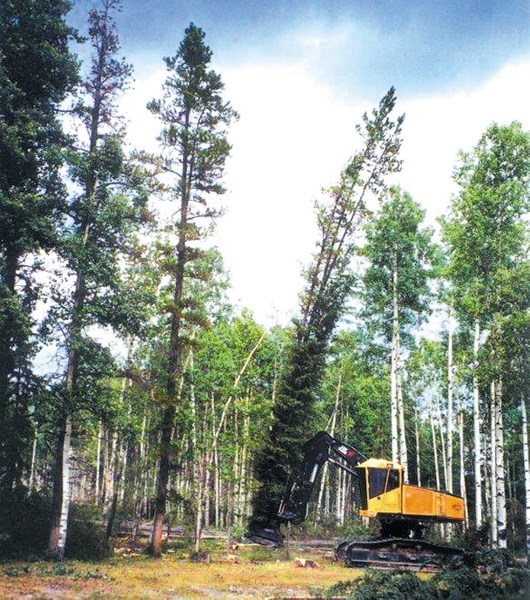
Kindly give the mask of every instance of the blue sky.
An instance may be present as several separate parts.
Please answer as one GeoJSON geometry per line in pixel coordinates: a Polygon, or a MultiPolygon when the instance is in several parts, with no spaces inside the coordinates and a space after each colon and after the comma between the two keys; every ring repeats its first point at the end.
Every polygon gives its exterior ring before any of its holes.
{"type": "MultiPolygon", "coordinates": [[[[219,222],[216,239],[232,277],[234,302],[252,309],[260,322],[284,321],[295,312],[302,283],[300,272],[310,259],[315,239],[313,204],[322,187],[334,182],[347,159],[357,150],[355,128],[365,110],[372,108],[392,85],[396,87],[399,113],[406,112],[402,155],[405,164],[397,182],[425,207],[430,224],[446,211],[453,191],[452,173],[459,149],[470,150],[491,122],[507,123],[517,119],[530,131],[530,2],[526,0],[326,0],[246,0],[126,0],[118,21],[124,53],[135,68],[136,86],[124,99],[123,110],[130,123],[131,142],[140,147],[153,145],[159,126],[144,109],[147,101],[158,96],[165,73],[162,57],[174,54],[190,21],[202,27],[214,55],[213,65],[226,83],[226,96],[242,116],[231,130],[232,155],[226,167],[226,214],[219,222]]],[[[86,15],[93,1],[77,0],[70,20],[83,31],[86,15]]]]}
{"type": "MultiPolygon", "coordinates": [[[[188,23],[192,21],[204,29],[217,61],[227,65],[246,63],[288,62],[305,58],[323,80],[331,80],[348,94],[364,91],[377,92],[393,83],[404,94],[412,94],[422,90],[445,90],[476,82],[511,58],[530,51],[530,3],[526,0],[263,0],[124,0],[124,8],[119,20],[124,50],[137,65],[161,59],[163,55],[173,54],[188,23]]],[[[71,15],[75,21],[82,28],[89,1],[78,0],[71,15]]]]}

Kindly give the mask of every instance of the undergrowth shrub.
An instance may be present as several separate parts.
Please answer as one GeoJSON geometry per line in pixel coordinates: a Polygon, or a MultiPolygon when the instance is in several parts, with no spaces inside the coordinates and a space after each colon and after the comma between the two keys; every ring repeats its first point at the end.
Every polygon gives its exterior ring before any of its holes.
{"type": "Polygon", "coordinates": [[[424,599],[455,600],[484,600],[489,599],[509,600],[530,598],[530,573],[528,569],[516,568],[510,554],[504,550],[484,550],[454,560],[444,568],[442,572],[435,575],[429,580],[422,579],[412,572],[401,570],[385,571],[367,570],[365,574],[355,580],[339,582],[326,591],[323,595],[329,598],[339,596],[356,600],[424,599]]]}
{"type": "MultiPolygon", "coordinates": [[[[26,489],[20,488],[3,497],[0,501],[0,560],[34,560],[46,557],[51,520],[51,499],[39,493],[27,494],[26,489]]],[[[101,511],[95,507],[87,505],[70,505],[65,557],[86,560],[98,560],[110,556],[111,550],[105,538],[101,511]]]]}
{"type": "Polygon", "coordinates": [[[112,555],[112,549],[106,538],[102,521],[102,515],[100,510],[94,505],[77,505],[73,504],[70,508],[65,553],[65,557],[81,560],[101,560],[112,555]]]}
{"type": "Polygon", "coordinates": [[[429,581],[421,579],[409,571],[399,569],[390,571],[369,570],[362,576],[356,580],[340,582],[331,587],[326,593],[326,597],[331,598],[339,596],[356,600],[400,600],[404,599],[411,600],[439,600],[441,596],[437,588],[429,581]]]}
{"type": "Polygon", "coordinates": [[[45,552],[48,541],[51,518],[51,504],[48,498],[38,493],[27,496],[26,489],[18,488],[9,494],[4,495],[0,500],[0,559],[31,559],[39,557],[45,552]]]}
{"type": "Polygon", "coordinates": [[[432,580],[442,594],[442,598],[449,598],[453,600],[468,598],[486,599],[491,598],[527,598],[530,590],[530,570],[515,568],[515,563],[510,553],[504,549],[489,549],[485,548],[473,553],[469,553],[463,557],[454,560],[446,566],[443,572],[434,576],[432,580]]]}

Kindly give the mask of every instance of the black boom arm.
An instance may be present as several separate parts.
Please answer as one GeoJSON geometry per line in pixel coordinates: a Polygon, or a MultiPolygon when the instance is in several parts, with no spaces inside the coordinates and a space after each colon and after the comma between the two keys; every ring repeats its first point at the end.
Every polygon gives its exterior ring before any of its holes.
{"type": "Polygon", "coordinates": [[[367,458],[352,446],[336,440],[326,432],[320,431],[303,446],[304,458],[300,469],[289,477],[282,500],[279,507],[278,516],[281,521],[299,524],[307,518],[308,504],[316,482],[323,465],[328,461],[355,476],[358,474],[352,469],[367,458]]]}

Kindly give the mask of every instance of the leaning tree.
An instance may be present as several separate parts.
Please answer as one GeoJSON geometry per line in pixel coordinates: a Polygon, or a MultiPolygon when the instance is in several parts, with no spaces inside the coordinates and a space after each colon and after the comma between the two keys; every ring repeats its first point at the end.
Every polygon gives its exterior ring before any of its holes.
{"type": "Polygon", "coordinates": [[[368,203],[370,198],[380,196],[385,187],[385,176],[400,170],[401,163],[398,156],[401,143],[401,131],[404,115],[393,120],[392,114],[396,101],[395,91],[392,87],[372,113],[363,115],[363,124],[357,128],[363,139],[362,149],[350,159],[340,176],[339,182],[327,191],[327,199],[317,206],[317,219],[319,234],[316,251],[312,261],[305,273],[306,284],[300,299],[300,314],[294,323],[294,335],[289,357],[273,410],[273,423],[267,441],[255,462],[255,475],[260,485],[254,504],[254,513],[249,530],[258,536],[266,528],[276,529],[276,512],[289,471],[300,461],[301,442],[306,439],[314,417],[315,395],[322,377],[328,345],[336,325],[343,314],[355,279],[351,264],[356,251],[356,235],[369,214],[368,203]]]}

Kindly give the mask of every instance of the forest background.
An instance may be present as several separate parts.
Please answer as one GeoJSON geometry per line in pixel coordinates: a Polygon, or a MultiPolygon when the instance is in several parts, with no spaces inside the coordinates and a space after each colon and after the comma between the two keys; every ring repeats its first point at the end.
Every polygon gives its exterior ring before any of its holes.
{"type": "MultiPolygon", "coordinates": [[[[418,115],[410,98],[405,122],[395,90],[361,88],[372,100],[351,119],[339,110],[332,119],[329,109],[319,130],[330,138],[314,139],[314,128],[299,137],[314,161],[326,163],[321,181],[314,182],[313,162],[305,160],[301,169],[284,155],[301,157],[283,142],[295,136],[287,125],[267,151],[289,169],[289,186],[278,176],[285,172],[245,146],[244,122],[246,115],[224,85],[224,71],[215,72],[203,29],[191,23],[168,50],[165,71],[140,85],[149,92],[141,127],[134,125],[132,66],[122,56],[117,22],[130,6],[106,0],[89,11],[84,43],[70,24],[80,20],[80,2],[70,14],[68,2],[11,0],[1,6],[1,164],[0,385],[2,548],[7,555],[49,550],[59,560],[81,539],[75,529],[92,509],[110,541],[121,524],[152,521],[152,553],[159,556],[164,527],[182,526],[198,545],[204,527],[243,531],[253,509],[253,498],[278,483],[296,458],[296,448],[313,432],[324,428],[369,454],[402,461],[412,481],[462,494],[469,501],[467,526],[485,529],[491,545],[525,547],[525,522],[530,521],[530,476],[526,417],[529,331],[528,186],[530,139],[518,111],[523,93],[512,93],[506,81],[521,85],[527,62],[512,63],[470,95],[479,114],[483,99],[494,97],[500,112],[478,123],[462,154],[455,151],[443,177],[453,186],[437,186],[431,177],[421,196],[449,207],[433,232],[422,204],[409,193],[424,170],[426,153],[411,165],[406,125],[418,115]],[[269,268],[279,295],[293,284],[301,297],[292,322],[256,315],[233,302],[224,254],[252,269],[253,277],[242,275],[262,294],[269,268]],[[211,226],[223,222],[223,204],[238,206],[237,193],[225,194],[225,184],[235,188],[239,169],[247,174],[240,192],[253,216],[253,227],[232,224],[213,244],[211,226]],[[305,268],[280,276],[294,238],[305,268]],[[266,270],[258,260],[243,261],[252,248],[265,248],[266,270]],[[282,466],[268,481],[264,458],[274,456],[282,466]],[[273,222],[259,219],[270,199],[273,222]],[[304,193],[304,208],[289,200],[304,193]]],[[[342,526],[354,520],[356,505],[349,480],[327,472],[315,500],[318,520],[342,526]]],[[[439,121],[421,127],[438,143],[439,121]]],[[[285,123],[294,112],[281,103],[285,123]]],[[[267,137],[249,129],[264,147],[267,137]]],[[[316,35],[312,46],[325,52],[316,35]]]]}

